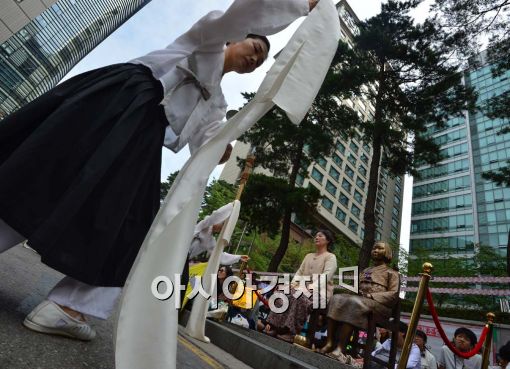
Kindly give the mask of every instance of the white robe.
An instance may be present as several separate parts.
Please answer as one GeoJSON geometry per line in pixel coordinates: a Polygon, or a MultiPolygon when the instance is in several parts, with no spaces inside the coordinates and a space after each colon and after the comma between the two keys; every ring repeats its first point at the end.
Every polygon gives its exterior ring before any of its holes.
{"type": "Polygon", "coordinates": [[[173,369],[176,365],[177,335],[177,312],[175,308],[175,295],[164,301],[157,300],[152,294],[150,287],[154,278],[161,275],[172,276],[181,272],[185,263],[208,177],[223,154],[225,146],[245,132],[276,104],[285,110],[293,122],[298,123],[303,119],[321,86],[337,47],[340,34],[339,18],[332,0],[322,0],[305,20],[284,49],[262,83],[254,99],[224,125],[217,134],[194,153],[179,173],[148,233],[131,271],[124,289],[115,335],[116,345],[116,367],[124,369],[173,369]]]}
{"type": "Polygon", "coordinates": [[[224,61],[224,49],[226,42],[242,41],[248,34],[271,35],[282,30],[298,17],[308,14],[310,5],[307,0],[236,0],[225,12],[213,11],[204,16],[187,31],[164,49],[154,51],[129,62],[143,64],[151,69],[155,78],[161,81],[164,89],[165,96],[162,102],[169,125],[166,130],[164,145],[176,153],[188,143],[192,154],[209,139],[214,136],[223,125],[227,105],[220,87],[224,61]],[[196,62],[195,74],[200,83],[212,96],[207,100],[202,99],[201,91],[194,83],[179,85],[189,74],[183,70],[192,69],[187,60],[192,54],[196,62]]]}

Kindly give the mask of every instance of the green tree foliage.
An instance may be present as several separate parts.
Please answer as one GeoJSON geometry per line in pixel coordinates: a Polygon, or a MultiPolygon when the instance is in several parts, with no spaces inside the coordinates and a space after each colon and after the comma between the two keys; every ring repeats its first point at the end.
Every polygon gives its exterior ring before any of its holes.
{"type": "Polygon", "coordinates": [[[206,188],[199,217],[202,219],[206,216],[210,214],[215,210],[235,200],[236,193],[236,189],[234,185],[230,184],[223,180],[213,180],[206,188]]]}
{"type": "MultiPolygon", "coordinates": [[[[309,201],[302,201],[299,197],[308,196],[311,200],[314,196],[312,191],[296,190],[296,181],[298,174],[306,178],[309,165],[320,158],[330,156],[334,150],[337,137],[345,137],[351,129],[353,122],[358,122],[358,117],[352,109],[338,104],[339,99],[347,97],[350,93],[347,87],[343,89],[333,83],[324,83],[316,99],[304,120],[298,125],[292,124],[283,111],[276,107],[269,112],[251,129],[239,139],[244,142],[249,143],[256,149],[256,164],[271,171],[276,178],[283,180],[288,183],[282,209],[272,216],[272,222],[277,223],[281,222],[282,226],[280,243],[267,269],[273,272],[277,270],[286,252],[289,242],[290,227],[292,213],[300,211],[300,207],[295,205],[302,203],[309,205],[309,201]]],[[[334,74],[333,68],[326,79],[330,82],[334,74]]],[[[263,201],[253,197],[252,201],[263,204],[263,201]]],[[[244,94],[245,98],[250,99],[254,94],[244,94]]],[[[279,185],[275,190],[281,192],[283,187],[279,185]]]]}
{"type": "Polygon", "coordinates": [[[461,75],[457,73],[457,67],[448,63],[448,56],[443,44],[447,37],[436,24],[428,20],[421,24],[415,24],[409,12],[422,2],[418,0],[400,1],[391,0],[382,5],[381,13],[360,24],[360,33],[354,38],[354,49],[339,48],[339,52],[350,55],[343,59],[349,61],[341,63],[335,69],[339,82],[356,75],[356,84],[350,84],[356,95],[369,101],[375,109],[359,127],[364,141],[370,143],[372,148],[372,158],[364,217],[365,233],[358,264],[361,269],[367,268],[370,260],[370,252],[375,240],[375,207],[380,167],[387,168],[392,175],[417,174],[416,167],[428,163],[434,163],[441,159],[438,146],[423,134],[428,123],[434,123],[442,127],[449,117],[462,114],[463,109],[474,110],[474,97],[472,91],[467,89],[460,84],[461,75]]]}
{"type": "Polygon", "coordinates": [[[242,219],[248,222],[250,230],[255,229],[261,232],[266,232],[273,237],[280,229],[280,221],[283,217],[285,209],[289,207],[293,209],[294,213],[301,219],[309,222],[313,221],[310,215],[313,214],[320,195],[319,191],[315,187],[303,188],[297,187],[291,188],[286,179],[267,176],[260,174],[252,174],[249,178],[241,199],[242,206],[241,213],[242,219]]]}
{"type": "MultiPolygon", "coordinates": [[[[236,191],[236,187],[223,180],[213,180],[206,188],[200,211],[199,218],[201,219],[210,214],[215,210],[228,203],[231,202],[235,199],[236,191]]],[[[160,194],[161,203],[164,200],[174,181],[179,173],[179,171],[175,171],[168,176],[166,181],[162,182],[161,181],[160,194]]]]}
{"type": "MultiPolygon", "coordinates": [[[[506,261],[500,255],[496,249],[490,246],[484,245],[476,245],[474,257],[467,259],[458,255],[448,248],[448,244],[437,242],[434,249],[424,250],[414,250],[413,255],[409,260],[408,276],[418,276],[422,271],[422,266],[424,262],[431,262],[434,267],[432,275],[444,277],[465,277],[488,276],[506,276],[506,261]]],[[[479,308],[489,312],[489,309],[498,309],[498,302],[495,297],[487,296],[471,296],[440,294],[436,294],[433,299],[438,306],[448,305],[453,306],[463,306],[466,308],[479,308]]],[[[472,284],[459,284],[437,283],[432,280],[431,287],[457,288],[478,288],[482,287],[472,284]]],[[[484,284],[483,288],[502,288],[501,285],[484,284]]],[[[415,293],[405,297],[411,300],[415,298],[415,293]]]]}
{"type": "Polygon", "coordinates": [[[160,201],[163,202],[175,179],[179,173],[179,171],[175,171],[168,176],[166,181],[161,182],[160,191],[160,201]]]}

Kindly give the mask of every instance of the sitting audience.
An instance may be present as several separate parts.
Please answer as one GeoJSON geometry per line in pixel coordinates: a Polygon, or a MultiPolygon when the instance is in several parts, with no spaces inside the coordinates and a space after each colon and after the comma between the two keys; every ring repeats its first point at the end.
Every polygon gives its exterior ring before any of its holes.
{"type": "MultiPolygon", "coordinates": [[[[439,369],[481,369],[482,356],[479,353],[469,359],[465,359],[456,355],[444,344],[437,359],[439,369]]],[[[460,327],[455,331],[453,341],[454,346],[461,352],[468,352],[473,349],[477,342],[477,338],[473,331],[464,327],[460,327]]]]}
{"type": "Polygon", "coordinates": [[[509,340],[506,344],[500,347],[497,356],[496,354],[497,361],[497,365],[489,368],[493,369],[510,369],[510,366],[508,365],[510,361],[510,342],[509,340]]]}
{"type": "MultiPolygon", "coordinates": [[[[408,369],[421,369],[421,359],[420,350],[418,346],[413,342],[406,367],[408,369]]],[[[385,362],[389,362],[389,357],[391,345],[391,342],[393,338],[389,338],[384,342],[380,348],[378,348],[372,352],[372,356],[384,361],[385,362]]],[[[399,333],[397,337],[397,348],[396,363],[400,362],[399,361],[400,357],[408,327],[406,323],[400,322],[399,327],[399,333]]],[[[381,369],[385,367],[378,363],[371,361],[370,366],[371,369],[381,369]]]]}
{"type": "MultiPolygon", "coordinates": [[[[290,294],[287,295],[289,303],[289,307],[285,312],[281,313],[270,312],[264,332],[267,334],[292,343],[295,335],[300,333],[311,310],[313,302],[311,296],[309,298],[302,294],[297,298],[293,296],[296,292],[303,291],[306,287],[299,282],[304,277],[310,277],[310,280],[314,274],[322,274],[326,276],[327,284],[327,288],[324,295],[319,297],[326,300],[333,295],[333,277],[337,270],[337,263],[336,256],[328,250],[333,246],[334,239],[333,236],[328,230],[321,230],[316,233],[315,242],[316,252],[307,254],[304,259],[299,269],[296,273],[291,283],[290,294]]],[[[315,281],[312,285],[317,285],[315,281]]]]}
{"type": "Polygon", "coordinates": [[[438,369],[436,359],[432,353],[431,353],[426,346],[427,341],[427,337],[426,333],[419,329],[416,331],[414,343],[419,347],[421,355],[421,369],[438,369]]]}

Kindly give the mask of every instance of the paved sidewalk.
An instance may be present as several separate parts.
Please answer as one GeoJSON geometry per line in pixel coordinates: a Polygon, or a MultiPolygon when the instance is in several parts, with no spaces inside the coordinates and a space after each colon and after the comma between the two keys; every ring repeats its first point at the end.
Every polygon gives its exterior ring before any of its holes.
{"type": "MultiPolygon", "coordinates": [[[[22,326],[23,319],[39,302],[43,301],[49,290],[64,276],[40,263],[38,255],[32,251],[21,246],[17,246],[0,255],[0,369],[114,369],[113,339],[112,335],[113,323],[111,319],[106,321],[90,318],[90,322],[97,331],[98,335],[92,342],[83,342],[60,337],[41,334],[30,331],[22,326]]],[[[207,369],[212,368],[251,369],[232,356],[214,345],[202,343],[180,334],[177,361],[177,369],[207,369]]]]}

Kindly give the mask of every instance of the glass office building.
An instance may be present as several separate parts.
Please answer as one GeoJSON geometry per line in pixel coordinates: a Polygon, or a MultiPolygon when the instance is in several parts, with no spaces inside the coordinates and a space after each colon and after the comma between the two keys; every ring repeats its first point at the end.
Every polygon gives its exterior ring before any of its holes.
{"type": "MultiPolygon", "coordinates": [[[[427,132],[440,146],[445,159],[435,166],[425,166],[419,169],[422,178],[415,178],[413,189],[413,197],[410,254],[421,249],[434,251],[439,254],[454,254],[470,257],[475,251],[475,244],[489,245],[497,249],[501,256],[505,255],[510,225],[510,188],[504,188],[482,178],[482,173],[507,165],[506,161],[510,159],[510,134],[498,134],[502,126],[510,122],[506,119],[491,119],[480,111],[475,114],[467,114],[461,118],[451,118],[441,130],[434,126],[429,126],[427,132]]],[[[464,72],[464,83],[475,88],[479,95],[477,103],[477,107],[483,107],[490,98],[510,90],[510,70],[498,77],[492,77],[491,65],[487,64],[485,52],[479,56],[482,66],[464,72]]]]}
{"type": "Polygon", "coordinates": [[[52,88],[68,73],[70,69],[103,40],[146,4],[151,0],[61,0],[49,5],[43,5],[52,1],[41,2],[38,8],[29,8],[38,1],[6,0],[6,12],[0,16],[0,119],[52,88]]]}

